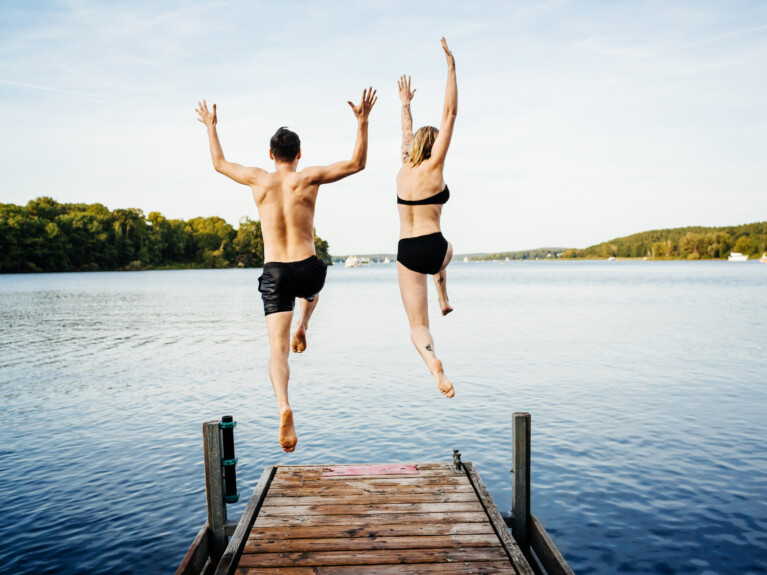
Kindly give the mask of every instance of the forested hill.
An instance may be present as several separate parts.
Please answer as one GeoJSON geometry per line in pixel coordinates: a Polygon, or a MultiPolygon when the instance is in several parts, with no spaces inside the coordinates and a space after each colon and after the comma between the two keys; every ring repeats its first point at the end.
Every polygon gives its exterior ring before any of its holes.
{"type": "Polygon", "coordinates": [[[562,254],[562,258],[617,257],[647,257],[657,259],[726,259],[730,252],[738,252],[752,256],[758,256],[767,251],[767,221],[736,226],[714,227],[688,227],[647,231],[616,239],[583,249],[568,249],[562,254]]]}
{"type": "MultiPolygon", "coordinates": [[[[220,217],[196,218],[188,220],[168,219],[158,212],[150,212],[146,217],[141,210],[132,208],[111,210],[101,204],[61,204],[47,196],[30,201],[26,206],[0,203],[0,272],[44,272],[184,268],[260,267],[264,264],[263,240],[260,222],[243,218],[236,229],[220,217]]],[[[329,263],[328,243],[315,235],[315,245],[318,257],[329,263]]]]}

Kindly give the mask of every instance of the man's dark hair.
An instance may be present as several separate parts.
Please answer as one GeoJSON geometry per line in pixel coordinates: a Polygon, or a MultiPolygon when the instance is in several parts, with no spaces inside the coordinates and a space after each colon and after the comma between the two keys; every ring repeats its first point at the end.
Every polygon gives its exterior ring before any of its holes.
{"type": "Polygon", "coordinates": [[[270,148],[276,160],[286,162],[292,162],[297,156],[300,149],[300,139],[296,133],[283,126],[273,135],[270,141],[270,148]]]}

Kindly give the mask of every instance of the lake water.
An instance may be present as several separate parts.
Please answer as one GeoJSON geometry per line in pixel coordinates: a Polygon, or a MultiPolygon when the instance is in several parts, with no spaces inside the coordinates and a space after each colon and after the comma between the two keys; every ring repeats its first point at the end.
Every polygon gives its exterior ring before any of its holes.
{"type": "Polygon", "coordinates": [[[615,262],[453,263],[447,282],[455,313],[441,318],[431,286],[432,326],[437,351],[458,391],[454,400],[442,398],[411,343],[393,264],[354,269],[332,268],[310,327],[308,352],[291,358],[291,396],[299,437],[297,452],[284,455],[276,441],[276,406],[267,373],[267,339],[257,281],[260,269],[0,276],[0,573],[172,573],[205,519],[201,423],[230,413],[235,415],[240,503],[230,507],[230,516],[239,517],[265,464],[450,460],[453,447],[477,465],[500,510],[510,509],[511,413],[532,412],[532,506],[576,573],[767,573],[767,264],[716,262],[615,262]]]}

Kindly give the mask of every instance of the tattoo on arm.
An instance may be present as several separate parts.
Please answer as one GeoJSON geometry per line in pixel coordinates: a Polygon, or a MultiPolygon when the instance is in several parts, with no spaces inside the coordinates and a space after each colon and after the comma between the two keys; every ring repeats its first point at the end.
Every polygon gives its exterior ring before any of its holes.
{"type": "Polygon", "coordinates": [[[402,106],[401,116],[402,130],[402,143],[401,152],[402,162],[405,163],[410,161],[410,148],[413,136],[412,125],[412,118],[410,104],[402,106]]]}
{"type": "Polygon", "coordinates": [[[437,283],[441,285],[444,282],[444,278],[442,274],[440,273],[438,276],[438,278],[437,283]]]}
{"type": "Polygon", "coordinates": [[[425,347],[426,350],[431,352],[432,351],[433,351],[431,344],[427,344],[425,347]]]}

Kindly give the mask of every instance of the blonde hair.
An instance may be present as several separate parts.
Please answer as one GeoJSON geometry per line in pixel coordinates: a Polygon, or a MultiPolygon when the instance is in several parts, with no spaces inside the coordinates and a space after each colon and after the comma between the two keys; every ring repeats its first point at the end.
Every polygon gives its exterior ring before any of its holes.
{"type": "Polygon", "coordinates": [[[433,145],[439,132],[437,128],[430,126],[424,126],[417,130],[413,138],[411,145],[411,151],[410,156],[413,167],[417,166],[424,161],[430,158],[433,145]]]}

